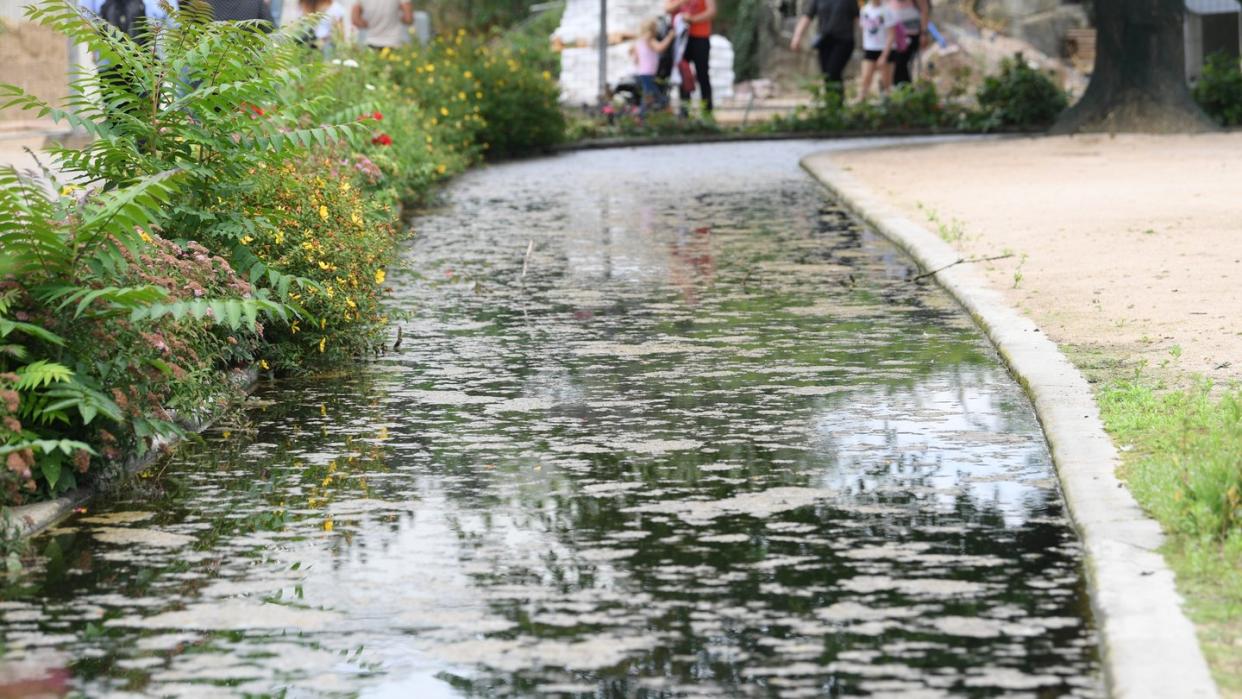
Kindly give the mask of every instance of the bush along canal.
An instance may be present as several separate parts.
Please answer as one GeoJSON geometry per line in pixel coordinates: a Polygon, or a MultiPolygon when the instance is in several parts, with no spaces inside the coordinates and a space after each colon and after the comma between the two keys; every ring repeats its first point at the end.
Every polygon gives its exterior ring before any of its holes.
{"type": "Polygon", "coordinates": [[[912,263],[837,207],[796,165],[811,144],[788,142],[589,152],[493,167],[463,176],[440,211],[418,220],[403,270],[390,274],[394,304],[406,313],[403,348],[340,377],[267,385],[242,421],[213,431],[117,495],[33,541],[42,562],[8,581],[1,607],[6,677],[65,684],[84,694],[353,696],[621,696],[738,695],[1097,696],[1103,693],[1079,545],[1068,521],[1042,434],[1028,401],[966,315],[935,288],[913,283],[912,263]]]}

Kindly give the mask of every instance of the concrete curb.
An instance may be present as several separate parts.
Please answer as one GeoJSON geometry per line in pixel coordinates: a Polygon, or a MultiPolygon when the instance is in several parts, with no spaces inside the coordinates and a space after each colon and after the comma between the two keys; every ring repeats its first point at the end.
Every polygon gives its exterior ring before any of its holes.
{"type": "Polygon", "coordinates": [[[725,132],[658,136],[622,137],[607,137],[564,142],[551,147],[547,153],[556,154],[595,150],[664,146],[694,145],[720,143],[779,141],[839,141],[887,139],[924,139],[970,137],[1029,136],[1043,135],[1043,131],[1005,128],[985,132],[969,132],[950,129],[901,129],[858,131],[747,133],[725,132]]]}
{"type": "MultiPolygon", "coordinates": [[[[9,533],[17,538],[29,537],[51,527],[72,513],[75,509],[99,494],[102,490],[95,486],[87,486],[72,491],[56,499],[9,508],[4,513],[9,533]]],[[[155,440],[141,457],[135,456],[127,460],[123,468],[122,480],[149,467],[181,440],[160,438],[155,440]]],[[[235,371],[230,377],[230,381],[242,388],[245,393],[250,393],[259,378],[256,368],[235,371]]],[[[210,427],[219,416],[215,415],[206,420],[191,420],[187,426],[188,432],[199,433],[210,427]]]]}
{"type": "Polygon", "coordinates": [[[969,265],[956,264],[962,257],[939,237],[909,219],[832,161],[831,153],[818,153],[803,159],[801,165],[866,222],[899,246],[925,270],[944,269],[933,276],[974,318],[1029,395],[1044,429],[1071,515],[1083,541],[1092,604],[1100,634],[1102,663],[1109,695],[1120,698],[1155,697],[1217,697],[1218,693],[1190,622],[1182,612],[1174,578],[1158,549],[1164,540],[1160,526],[1144,513],[1115,474],[1120,458],[1104,430],[1089,383],[1032,321],[1021,315],[969,265]]]}

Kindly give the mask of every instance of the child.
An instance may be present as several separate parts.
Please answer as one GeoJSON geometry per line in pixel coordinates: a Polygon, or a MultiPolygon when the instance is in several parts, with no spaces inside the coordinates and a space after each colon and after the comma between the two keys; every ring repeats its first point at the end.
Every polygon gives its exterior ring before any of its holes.
{"type": "Polygon", "coordinates": [[[643,115],[652,104],[662,108],[664,101],[656,81],[656,74],[661,54],[669,47],[675,36],[674,32],[668,31],[663,39],[657,39],[658,23],[657,18],[649,18],[641,24],[638,36],[631,50],[636,64],[636,78],[640,86],[642,105],[639,112],[643,115]]]}
{"type": "Polygon", "coordinates": [[[884,0],[870,0],[860,11],[864,56],[861,77],[862,82],[860,98],[864,103],[868,98],[873,78],[878,68],[881,78],[881,91],[886,93],[891,84],[892,76],[891,57],[896,39],[897,18],[890,8],[885,5],[884,0]]]}

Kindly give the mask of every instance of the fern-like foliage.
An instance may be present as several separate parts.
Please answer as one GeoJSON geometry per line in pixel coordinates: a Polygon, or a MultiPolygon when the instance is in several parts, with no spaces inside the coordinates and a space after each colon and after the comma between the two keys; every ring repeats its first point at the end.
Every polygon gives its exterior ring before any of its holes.
{"type": "Polygon", "coordinates": [[[254,172],[305,154],[308,149],[344,139],[361,127],[353,120],[332,121],[326,118],[340,106],[326,96],[309,96],[300,89],[321,69],[298,40],[316,20],[311,16],[268,35],[251,22],[212,22],[201,0],[181,2],[181,9],[171,9],[169,22],[151,28],[151,40],[141,44],[67,0],[47,0],[26,10],[30,19],[61,33],[97,53],[108,69],[77,77],[65,109],[10,86],[0,86],[0,101],[86,129],[95,137],[87,148],[56,150],[59,168],[92,181],[123,188],[149,176],[172,171],[185,173],[189,182],[170,210],[169,229],[206,243],[236,241],[269,224],[262,212],[237,211],[230,203],[253,186],[254,172]]]}

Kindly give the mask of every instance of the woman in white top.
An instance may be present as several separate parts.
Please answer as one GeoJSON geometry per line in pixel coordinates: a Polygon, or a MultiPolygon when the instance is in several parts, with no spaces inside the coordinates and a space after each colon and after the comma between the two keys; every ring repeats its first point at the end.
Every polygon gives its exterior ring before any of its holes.
{"type": "Polygon", "coordinates": [[[859,21],[861,29],[864,58],[862,65],[860,99],[864,102],[868,99],[873,79],[877,70],[880,74],[881,92],[887,92],[891,84],[892,74],[890,62],[895,51],[896,29],[897,21],[895,15],[883,0],[871,0],[861,8],[859,21]]]}

